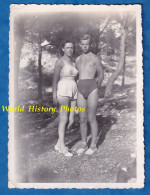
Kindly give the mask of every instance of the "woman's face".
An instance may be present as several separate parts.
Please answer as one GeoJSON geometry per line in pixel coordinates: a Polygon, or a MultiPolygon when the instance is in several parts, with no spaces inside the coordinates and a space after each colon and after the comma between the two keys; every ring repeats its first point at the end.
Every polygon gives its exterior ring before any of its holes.
{"type": "Polygon", "coordinates": [[[73,43],[66,43],[64,47],[63,46],[62,51],[65,53],[63,54],[69,57],[71,57],[73,54],[74,46],[73,48],[73,43]]]}

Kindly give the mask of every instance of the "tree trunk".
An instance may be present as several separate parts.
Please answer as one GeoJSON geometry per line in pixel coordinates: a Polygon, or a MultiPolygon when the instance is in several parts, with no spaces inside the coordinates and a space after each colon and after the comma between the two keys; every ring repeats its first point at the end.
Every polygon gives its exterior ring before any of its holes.
{"type": "Polygon", "coordinates": [[[109,97],[111,94],[112,89],[114,81],[115,81],[122,70],[124,65],[125,59],[125,46],[126,34],[124,29],[123,28],[121,36],[120,49],[120,58],[118,66],[116,70],[111,76],[107,83],[105,93],[105,97],[109,97]]]}
{"type": "Polygon", "coordinates": [[[38,64],[38,71],[39,75],[38,84],[38,99],[41,100],[42,98],[42,77],[43,79],[42,70],[41,60],[42,58],[42,49],[41,45],[39,45],[39,49],[38,64]]]}
{"type": "Polygon", "coordinates": [[[124,63],[122,75],[122,87],[124,87],[125,83],[125,63],[124,63]]]}

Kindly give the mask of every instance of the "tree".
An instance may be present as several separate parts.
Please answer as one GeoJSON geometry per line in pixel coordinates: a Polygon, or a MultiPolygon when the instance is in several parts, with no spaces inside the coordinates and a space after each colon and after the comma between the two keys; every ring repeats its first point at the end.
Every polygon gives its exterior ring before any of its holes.
{"type": "Polygon", "coordinates": [[[49,17],[44,16],[46,15],[39,16],[29,15],[30,16],[26,17],[26,25],[25,23],[26,31],[26,36],[27,42],[34,44],[32,43],[37,44],[38,60],[38,76],[39,74],[38,83],[38,97],[37,97],[40,101],[42,98],[42,82],[43,78],[42,69],[42,65],[41,61],[42,57],[42,52],[44,48],[42,45],[42,42],[46,39],[48,39],[51,44],[51,39],[53,36],[53,32],[52,34],[51,27],[52,23],[49,21],[49,17]]]}
{"type": "MultiPolygon", "coordinates": [[[[42,70],[42,65],[41,61],[42,57],[42,52],[45,48],[41,45],[44,40],[48,41],[49,45],[53,46],[53,47],[58,54],[59,52],[59,47],[61,42],[67,38],[72,38],[75,42],[75,46],[78,41],[81,34],[81,33],[85,32],[89,32],[91,34],[94,41],[92,42],[96,43],[99,37],[99,26],[95,27],[92,22],[94,18],[90,18],[88,22],[86,14],[79,14],[78,16],[75,14],[69,14],[69,18],[67,13],[61,13],[61,16],[60,14],[50,15],[31,15],[25,16],[24,20],[25,20],[24,26],[25,30],[25,37],[26,41],[32,44],[36,44],[37,46],[38,60],[38,76],[39,74],[38,83],[38,99],[42,99],[42,81],[43,77],[42,70]]],[[[105,27],[105,25],[102,30],[102,32],[105,27]]],[[[78,51],[80,55],[80,50],[78,50],[78,51]]],[[[78,55],[78,53],[75,54],[78,55]]]]}
{"type": "Polygon", "coordinates": [[[105,93],[105,97],[109,97],[111,94],[112,89],[114,81],[115,81],[123,69],[123,80],[122,82],[124,86],[124,79],[125,65],[126,49],[126,41],[127,35],[128,35],[133,31],[135,30],[135,23],[133,26],[132,23],[135,22],[135,18],[129,13],[125,13],[123,16],[115,20],[120,23],[121,27],[120,40],[120,57],[119,62],[117,68],[111,76],[107,83],[105,93]]]}
{"type": "MultiPolygon", "coordinates": [[[[80,50],[78,46],[79,37],[83,33],[89,33],[92,38],[92,51],[97,55],[99,40],[103,39],[107,46],[109,46],[114,49],[118,51],[120,50],[120,58],[117,69],[115,70],[108,64],[104,66],[109,70],[114,72],[113,73],[106,87],[105,96],[110,96],[111,92],[114,82],[123,69],[125,73],[125,66],[126,44],[130,44],[125,41],[128,41],[127,36],[131,38],[133,34],[132,32],[135,21],[133,17],[131,20],[131,14],[123,14],[123,16],[114,15],[109,13],[94,15],[89,15],[88,17],[86,13],[71,13],[73,14],[67,13],[57,13],[53,14],[55,15],[49,14],[32,15],[24,16],[23,21],[24,19],[23,27],[25,35],[26,42],[37,45],[36,52],[38,56],[38,76],[39,74],[38,83],[38,99],[42,99],[42,81],[43,77],[42,70],[42,65],[41,61],[42,57],[42,52],[45,48],[41,44],[46,40],[50,46],[50,52],[52,52],[52,48],[55,53],[59,53],[59,47],[62,41],[69,38],[73,39],[75,43],[76,51],[76,56],[80,55],[80,50]],[[120,42],[120,49],[118,46],[120,42]]],[[[129,48],[133,52],[135,47],[133,46],[129,48]]]]}

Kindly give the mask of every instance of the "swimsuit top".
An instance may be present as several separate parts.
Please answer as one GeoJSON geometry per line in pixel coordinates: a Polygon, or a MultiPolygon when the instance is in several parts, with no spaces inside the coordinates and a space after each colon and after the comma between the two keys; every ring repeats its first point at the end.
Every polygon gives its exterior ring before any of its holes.
{"type": "Polygon", "coordinates": [[[63,59],[62,60],[64,64],[64,65],[61,70],[60,76],[63,77],[74,77],[78,74],[78,70],[75,68],[75,63],[72,64],[74,65],[71,65],[66,61],[63,59]]]}

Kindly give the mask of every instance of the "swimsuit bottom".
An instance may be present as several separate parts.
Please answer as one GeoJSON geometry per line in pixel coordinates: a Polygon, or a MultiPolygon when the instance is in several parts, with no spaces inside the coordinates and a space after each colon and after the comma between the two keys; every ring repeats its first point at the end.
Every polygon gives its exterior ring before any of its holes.
{"type": "Polygon", "coordinates": [[[57,90],[57,96],[62,96],[71,98],[73,100],[77,99],[77,95],[78,91],[76,82],[72,79],[71,79],[63,78],[65,79],[61,79],[58,83],[57,90]]]}
{"type": "Polygon", "coordinates": [[[97,84],[95,79],[82,79],[84,80],[79,80],[77,84],[78,89],[78,93],[79,92],[83,95],[84,99],[86,99],[87,100],[89,95],[93,90],[97,89],[97,84]]]}

